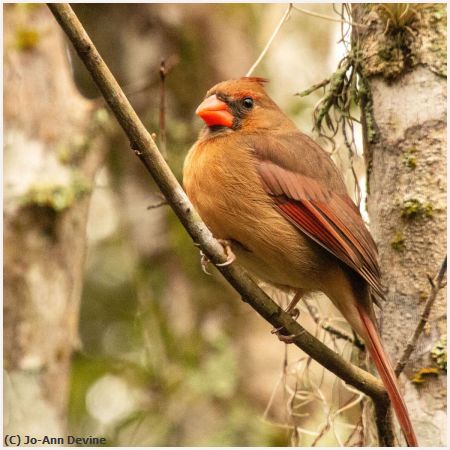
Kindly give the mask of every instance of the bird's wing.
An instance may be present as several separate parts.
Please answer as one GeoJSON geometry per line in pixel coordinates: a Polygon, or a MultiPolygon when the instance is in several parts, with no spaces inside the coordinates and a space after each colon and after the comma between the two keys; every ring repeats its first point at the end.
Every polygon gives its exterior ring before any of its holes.
{"type": "Polygon", "coordinates": [[[356,206],[347,194],[342,178],[326,152],[311,139],[300,132],[292,132],[284,134],[273,134],[269,136],[253,135],[249,140],[257,161],[257,167],[263,186],[267,193],[273,197],[275,208],[288,220],[304,233],[355,271],[368,282],[377,296],[384,299],[383,289],[381,284],[376,245],[366,227],[356,206]]]}

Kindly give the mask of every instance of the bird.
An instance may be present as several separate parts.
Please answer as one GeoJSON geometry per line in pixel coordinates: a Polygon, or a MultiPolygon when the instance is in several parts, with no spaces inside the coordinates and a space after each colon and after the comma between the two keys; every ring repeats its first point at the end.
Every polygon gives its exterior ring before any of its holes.
{"type": "Polygon", "coordinates": [[[382,343],[372,303],[379,304],[385,298],[378,259],[377,247],[356,206],[348,194],[340,173],[327,152],[311,138],[300,131],[294,123],[267,94],[265,87],[268,80],[260,77],[243,77],[218,83],[210,89],[195,112],[205,122],[197,140],[187,153],[183,168],[183,185],[188,197],[209,229],[225,248],[231,263],[234,259],[258,279],[283,290],[296,293],[286,311],[293,313],[295,306],[305,294],[321,291],[328,297],[364,342],[382,380],[408,445],[418,446],[417,439],[391,364],[382,343]]]}

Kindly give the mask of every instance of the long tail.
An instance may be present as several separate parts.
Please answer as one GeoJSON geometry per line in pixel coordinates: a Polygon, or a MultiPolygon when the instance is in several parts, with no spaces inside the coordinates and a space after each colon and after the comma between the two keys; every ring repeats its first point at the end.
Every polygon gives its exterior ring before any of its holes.
{"type": "Polygon", "coordinates": [[[368,313],[366,311],[363,305],[358,304],[357,308],[366,332],[367,336],[363,336],[366,342],[366,345],[386,389],[394,410],[406,439],[408,446],[413,447],[418,447],[417,439],[411,423],[409,415],[402,397],[400,393],[395,374],[388,357],[383,348],[377,329],[368,313]]]}

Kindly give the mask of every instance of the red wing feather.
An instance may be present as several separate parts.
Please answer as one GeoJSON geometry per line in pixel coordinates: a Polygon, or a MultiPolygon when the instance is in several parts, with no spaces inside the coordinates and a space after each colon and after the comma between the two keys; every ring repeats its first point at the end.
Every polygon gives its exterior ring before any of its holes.
{"type": "MultiPolygon", "coordinates": [[[[357,208],[345,192],[344,184],[337,192],[329,191],[320,178],[313,178],[282,167],[272,161],[264,160],[259,162],[258,168],[265,190],[274,197],[275,206],[282,215],[312,239],[354,270],[368,282],[377,296],[383,298],[383,289],[381,285],[376,246],[361,217],[357,208]]],[[[332,182],[336,185],[337,181],[333,178],[332,182]]]]}

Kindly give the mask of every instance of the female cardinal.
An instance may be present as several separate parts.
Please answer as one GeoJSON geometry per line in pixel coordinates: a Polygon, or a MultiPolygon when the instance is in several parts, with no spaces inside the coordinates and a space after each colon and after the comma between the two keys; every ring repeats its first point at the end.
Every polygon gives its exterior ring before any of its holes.
{"type": "Polygon", "coordinates": [[[357,333],[363,338],[385,386],[409,446],[417,446],[417,440],[391,365],[379,337],[371,301],[383,297],[376,246],[361,217],[358,209],[349,197],[339,172],[326,152],[310,138],[298,130],[295,125],[268,96],[264,89],[265,79],[247,77],[220,83],[210,89],[196,112],[206,124],[197,141],[190,150],[184,164],[184,185],[188,196],[215,237],[227,242],[240,263],[259,278],[275,286],[296,292],[290,311],[305,292],[320,291],[328,296],[357,333]]]}

